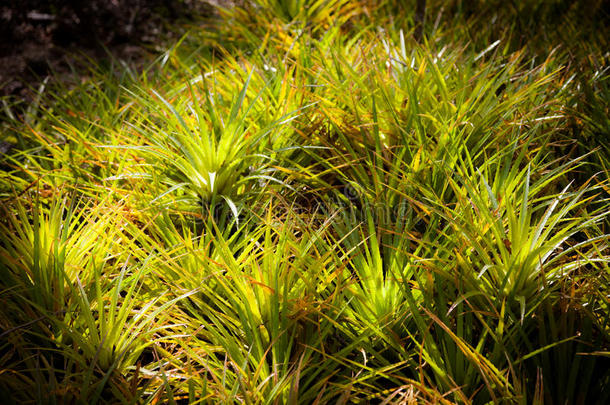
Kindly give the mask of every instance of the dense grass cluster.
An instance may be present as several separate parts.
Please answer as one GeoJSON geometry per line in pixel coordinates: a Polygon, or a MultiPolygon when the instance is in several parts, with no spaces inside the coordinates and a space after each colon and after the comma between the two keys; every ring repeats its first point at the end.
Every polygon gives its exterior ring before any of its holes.
{"type": "Polygon", "coordinates": [[[608,26],[601,2],[501,2],[429,1],[422,42],[413,39],[415,5],[408,2],[292,1],[260,0],[222,12],[219,20],[193,30],[141,73],[124,66],[92,67],[86,80],[40,87],[38,99],[21,114],[5,99],[2,137],[15,146],[2,156],[0,243],[0,395],[5,403],[538,403],[601,404],[610,401],[610,258],[608,250],[610,218],[608,26]]]}

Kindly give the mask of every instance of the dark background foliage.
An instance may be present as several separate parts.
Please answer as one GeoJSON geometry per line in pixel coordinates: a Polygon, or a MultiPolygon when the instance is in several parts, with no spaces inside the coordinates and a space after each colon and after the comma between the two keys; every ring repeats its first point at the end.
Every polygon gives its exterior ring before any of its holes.
{"type": "Polygon", "coordinates": [[[206,2],[191,0],[9,0],[0,7],[0,95],[13,95],[27,98],[28,88],[36,86],[37,78],[43,77],[52,71],[60,73],[67,68],[65,58],[66,53],[80,53],[98,59],[110,53],[125,59],[137,58],[143,47],[152,46],[164,35],[177,28],[165,29],[168,24],[191,20],[195,17],[211,13],[211,8],[206,2]]]}

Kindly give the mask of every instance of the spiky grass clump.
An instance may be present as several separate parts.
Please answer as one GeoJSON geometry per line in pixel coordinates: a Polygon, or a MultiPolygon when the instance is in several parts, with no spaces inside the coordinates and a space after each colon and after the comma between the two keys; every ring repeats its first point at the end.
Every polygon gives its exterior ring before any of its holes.
{"type": "Polygon", "coordinates": [[[304,403],[388,402],[461,403],[605,403],[610,396],[608,290],[608,169],[603,135],[607,132],[607,71],[598,32],[581,30],[569,18],[579,17],[579,8],[523,6],[543,22],[557,14],[583,45],[577,53],[540,51],[545,39],[524,15],[505,32],[492,26],[480,29],[491,16],[504,22],[514,12],[493,6],[473,15],[461,2],[430,4],[422,44],[412,39],[413,14],[388,2],[260,2],[226,11],[214,30],[194,31],[140,74],[125,68],[123,75],[93,68],[89,82],[41,89],[39,100],[19,119],[6,102],[7,119],[2,128],[16,146],[2,158],[2,239],[0,250],[2,365],[0,391],[15,402],[65,401],[129,403],[187,402],[304,403]],[[576,75],[572,64],[587,56],[595,70],[576,75]],[[530,42],[514,33],[524,27],[533,34],[530,42]],[[264,24],[251,18],[252,9],[265,16],[264,24]]]}

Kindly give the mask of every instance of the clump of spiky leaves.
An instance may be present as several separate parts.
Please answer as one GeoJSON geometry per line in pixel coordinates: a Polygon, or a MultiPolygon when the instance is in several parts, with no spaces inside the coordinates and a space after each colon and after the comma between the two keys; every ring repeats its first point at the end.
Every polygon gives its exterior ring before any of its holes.
{"type": "Polygon", "coordinates": [[[176,341],[178,347],[169,360],[180,369],[185,381],[177,381],[178,387],[192,398],[205,398],[210,401],[281,402],[313,401],[333,371],[332,367],[314,367],[326,361],[318,349],[326,345],[327,335],[333,331],[332,322],[324,322],[322,314],[334,305],[337,274],[328,252],[322,254],[316,249],[325,225],[320,229],[311,229],[287,207],[270,202],[263,217],[250,219],[235,229],[221,230],[214,222],[199,235],[193,233],[189,225],[176,225],[166,217],[158,221],[156,237],[167,243],[166,255],[158,257],[157,276],[176,292],[198,290],[187,299],[179,303],[190,337],[176,341]],[[187,370],[199,370],[190,375],[187,370]],[[304,270],[314,268],[315,272],[304,270]]]}
{"type": "Polygon", "coordinates": [[[48,395],[59,398],[63,396],[95,401],[109,390],[122,397],[121,378],[128,369],[136,366],[144,349],[158,341],[160,332],[174,327],[164,312],[180,297],[160,302],[162,295],[143,290],[141,280],[149,269],[145,255],[133,241],[134,225],[127,220],[120,205],[109,206],[103,201],[90,201],[72,192],[51,197],[48,202],[38,195],[34,201],[18,198],[4,203],[5,217],[1,227],[4,238],[0,247],[2,291],[7,306],[2,318],[3,328],[4,366],[13,377],[3,380],[1,389],[16,399],[39,395],[38,402],[48,395]],[[33,393],[29,384],[34,380],[39,386],[39,391],[33,393]],[[134,255],[125,255],[130,250],[134,255]]]}
{"type": "Polygon", "coordinates": [[[289,187],[275,174],[279,172],[275,164],[279,152],[296,141],[289,124],[302,110],[290,99],[296,95],[286,86],[291,71],[277,72],[266,72],[260,67],[252,64],[247,71],[235,60],[227,56],[226,60],[189,80],[181,87],[170,89],[163,95],[153,88],[143,88],[131,93],[139,108],[132,110],[129,137],[123,134],[121,143],[113,145],[101,145],[102,148],[123,149],[133,153],[145,162],[135,164],[127,170],[108,179],[115,180],[145,177],[150,183],[149,190],[142,190],[144,199],[151,203],[159,203],[181,211],[199,214],[213,211],[218,204],[227,204],[237,218],[238,208],[249,202],[271,182],[289,187]],[[234,83],[243,82],[240,88],[234,83]]]}

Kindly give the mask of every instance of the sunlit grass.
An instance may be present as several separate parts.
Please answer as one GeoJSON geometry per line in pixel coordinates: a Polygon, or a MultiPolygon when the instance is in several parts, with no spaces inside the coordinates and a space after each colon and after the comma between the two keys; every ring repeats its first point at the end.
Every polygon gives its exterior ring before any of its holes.
{"type": "Polygon", "coordinates": [[[126,67],[91,67],[88,80],[73,84],[42,83],[37,100],[22,113],[5,99],[2,131],[13,148],[2,156],[0,241],[0,395],[19,403],[77,402],[92,403],[606,403],[610,399],[609,232],[608,68],[600,27],[578,27],[581,5],[524,3],[513,10],[491,2],[475,11],[463,1],[430,2],[422,41],[414,41],[412,9],[393,2],[264,1],[222,11],[219,22],[191,32],[140,73],[126,67]],[[533,24],[535,17],[547,28],[555,15],[561,22],[555,37],[533,24]]]}

